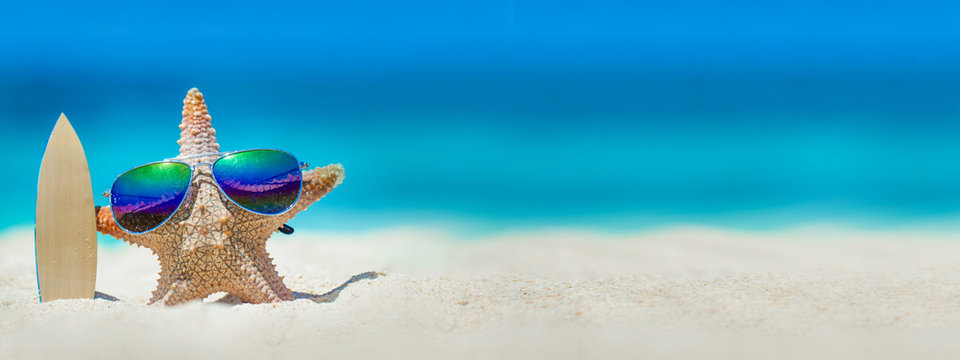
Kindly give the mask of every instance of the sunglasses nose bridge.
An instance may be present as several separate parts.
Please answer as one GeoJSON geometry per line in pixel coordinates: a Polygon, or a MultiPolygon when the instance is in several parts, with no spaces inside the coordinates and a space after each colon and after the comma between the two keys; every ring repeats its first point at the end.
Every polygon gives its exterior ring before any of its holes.
{"type": "Polygon", "coordinates": [[[209,162],[202,162],[204,163],[199,163],[192,165],[192,169],[195,176],[202,168],[207,174],[212,174],[213,168],[213,164],[209,162]]]}

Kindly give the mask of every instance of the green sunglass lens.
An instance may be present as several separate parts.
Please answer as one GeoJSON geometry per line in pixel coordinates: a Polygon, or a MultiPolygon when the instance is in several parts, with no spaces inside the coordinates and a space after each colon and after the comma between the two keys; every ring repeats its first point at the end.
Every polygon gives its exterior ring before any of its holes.
{"type": "Polygon", "coordinates": [[[185,197],[192,176],[190,167],[186,164],[174,162],[163,162],[140,166],[126,172],[117,178],[111,190],[111,207],[118,225],[127,231],[135,233],[142,233],[156,228],[168,219],[177,209],[185,197]]]}

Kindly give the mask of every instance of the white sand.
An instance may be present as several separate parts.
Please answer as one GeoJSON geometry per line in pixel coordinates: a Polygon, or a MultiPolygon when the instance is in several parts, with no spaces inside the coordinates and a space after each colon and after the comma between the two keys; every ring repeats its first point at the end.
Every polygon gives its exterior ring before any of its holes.
{"type": "Polygon", "coordinates": [[[960,349],[960,242],[956,236],[915,232],[857,233],[825,229],[752,234],[690,228],[617,236],[565,230],[520,233],[470,241],[458,240],[442,233],[407,228],[360,234],[298,234],[274,237],[267,245],[288,285],[296,291],[324,293],[356,274],[372,270],[388,272],[387,276],[350,284],[333,303],[319,304],[304,300],[276,304],[231,306],[209,302],[166,308],[144,306],[155,286],[158,265],[148,250],[125,246],[100,251],[97,289],[125,301],[77,300],[37,303],[32,231],[10,231],[0,236],[0,359],[110,359],[365,358],[498,359],[502,358],[763,359],[903,359],[958,358],[960,349]]]}

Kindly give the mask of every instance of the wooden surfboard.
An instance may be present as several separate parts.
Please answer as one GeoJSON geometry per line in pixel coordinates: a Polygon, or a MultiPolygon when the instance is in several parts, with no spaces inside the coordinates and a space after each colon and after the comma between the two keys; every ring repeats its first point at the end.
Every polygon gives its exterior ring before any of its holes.
{"type": "Polygon", "coordinates": [[[48,141],[39,173],[36,213],[35,241],[38,285],[41,302],[62,299],[93,298],[95,294],[97,248],[93,195],[88,165],[79,139],[65,115],[61,114],[48,141]]]}

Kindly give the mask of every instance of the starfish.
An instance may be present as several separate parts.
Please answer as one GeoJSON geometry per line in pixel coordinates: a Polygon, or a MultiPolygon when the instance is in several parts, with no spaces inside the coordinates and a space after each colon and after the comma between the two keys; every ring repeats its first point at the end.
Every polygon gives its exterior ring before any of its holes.
{"type": "MultiPolygon", "coordinates": [[[[151,250],[159,259],[161,267],[157,289],[153,292],[150,304],[173,305],[204,298],[216,292],[225,292],[237,300],[249,303],[263,303],[293,300],[295,294],[285,286],[266,250],[266,240],[285,223],[340,184],[344,176],[344,169],[339,163],[304,171],[301,196],[291,209],[284,213],[273,216],[256,214],[234,204],[219,191],[211,174],[209,166],[195,166],[191,181],[191,189],[181,207],[162,226],[143,234],[132,234],[120,229],[107,205],[97,210],[97,228],[99,232],[151,250]]],[[[203,96],[198,89],[192,88],[183,101],[180,146],[180,157],[216,153],[220,149],[203,96]]],[[[213,160],[217,156],[202,156],[184,159],[187,163],[197,164],[213,160]]]]}

